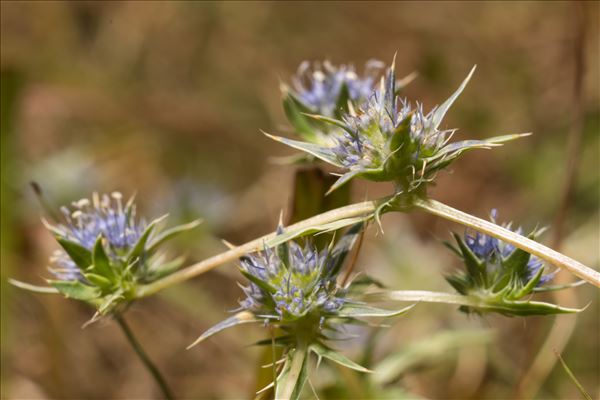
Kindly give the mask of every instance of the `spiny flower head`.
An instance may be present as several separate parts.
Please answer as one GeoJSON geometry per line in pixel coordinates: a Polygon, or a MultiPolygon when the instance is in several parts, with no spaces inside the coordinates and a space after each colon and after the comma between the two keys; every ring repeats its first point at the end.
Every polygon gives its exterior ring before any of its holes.
{"type": "Polygon", "coordinates": [[[136,207],[132,198],[126,204],[122,204],[122,194],[115,192],[110,195],[93,193],[92,200],[82,199],[73,203],[71,208],[62,207],[63,221],[56,225],[45,224],[52,233],[63,249],[56,251],[50,259],[50,271],[56,279],[47,281],[65,296],[91,303],[97,307],[99,314],[105,314],[115,309],[116,306],[134,299],[137,285],[151,282],[172,272],[180,266],[182,258],[166,261],[164,256],[157,252],[163,243],[180,233],[197,226],[198,221],[175,227],[159,234],[157,226],[165,217],[158,218],[148,223],[136,217],[136,207]]]}
{"type": "MultiPolygon", "coordinates": [[[[482,300],[507,304],[519,300],[535,291],[539,287],[552,279],[553,274],[544,274],[544,264],[541,259],[509,244],[488,235],[477,232],[473,233],[466,232],[463,237],[453,234],[458,247],[453,249],[463,258],[466,269],[464,273],[457,273],[447,277],[448,282],[460,293],[464,295],[473,295],[482,300]]],[[[492,222],[496,223],[497,210],[492,210],[490,218],[492,222]]],[[[528,237],[533,240],[541,231],[533,231],[528,237]]],[[[514,231],[520,235],[523,229],[519,228],[514,231]]],[[[510,229],[511,224],[502,224],[505,228],[510,229]]],[[[505,311],[510,315],[510,306],[505,311]]]]}
{"type": "MultiPolygon", "coordinates": [[[[473,253],[479,258],[493,265],[501,265],[503,260],[507,260],[518,250],[515,246],[488,235],[477,232],[473,233],[465,232],[464,237],[464,242],[473,253]]],[[[526,273],[521,277],[526,281],[533,279],[540,271],[544,266],[543,260],[536,256],[530,255],[526,264],[526,273]]],[[[553,274],[547,274],[541,276],[536,286],[540,286],[548,282],[553,278],[553,274]]],[[[490,214],[490,220],[496,224],[497,210],[493,209],[490,214]]],[[[519,226],[514,232],[523,235],[523,229],[519,226]]],[[[503,227],[510,229],[511,224],[503,223],[503,227]]],[[[534,232],[528,236],[534,237],[540,232],[534,232]]]]}
{"type": "MultiPolygon", "coordinates": [[[[440,129],[440,125],[449,108],[464,89],[474,72],[474,68],[453,95],[442,104],[425,114],[421,104],[412,105],[408,100],[399,97],[393,64],[381,79],[379,84],[364,103],[356,105],[349,103],[347,111],[337,118],[326,115],[312,115],[313,120],[332,126],[327,143],[311,140],[304,142],[269,135],[271,138],[308,153],[345,171],[331,189],[335,189],[357,176],[376,181],[391,181],[396,183],[399,192],[411,192],[434,180],[436,172],[448,165],[466,151],[477,148],[489,148],[522,135],[501,136],[485,140],[470,140],[448,143],[455,131],[440,129]]],[[[294,115],[287,114],[291,120],[294,115]]]]}
{"type": "MultiPolygon", "coordinates": [[[[114,259],[128,252],[140,239],[147,225],[144,220],[136,220],[136,208],[132,198],[124,207],[122,203],[122,194],[114,191],[111,195],[94,193],[91,201],[86,198],[73,202],[71,209],[65,206],[60,208],[64,221],[51,229],[59,239],[77,244],[91,252],[95,245],[98,238],[102,237],[105,241],[107,254],[114,259]]],[[[52,266],[49,270],[60,280],[82,280],[83,276],[78,266],[64,251],[58,249],[50,259],[52,266]]]]}
{"type": "Polygon", "coordinates": [[[319,251],[308,239],[304,247],[295,242],[290,242],[280,245],[276,249],[267,248],[260,252],[248,255],[242,258],[240,267],[242,272],[250,281],[250,285],[242,288],[247,297],[240,304],[242,308],[253,312],[258,315],[284,322],[294,321],[310,314],[316,314],[320,316],[335,313],[344,303],[343,292],[338,290],[336,280],[339,260],[326,249],[319,251]]]}
{"type": "Polygon", "coordinates": [[[240,303],[241,307],[236,314],[222,321],[202,334],[189,348],[223,330],[240,324],[259,323],[280,328],[281,335],[259,342],[260,344],[281,346],[285,348],[282,370],[276,378],[276,398],[290,398],[290,394],[282,395],[278,391],[292,383],[295,387],[294,393],[300,393],[304,382],[299,371],[289,372],[291,368],[306,370],[310,364],[307,359],[314,353],[319,359],[325,358],[349,368],[364,372],[369,371],[328,346],[326,342],[333,336],[339,335],[338,324],[362,323],[360,317],[392,317],[408,311],[412,306],[400,310],[388,311],[351,299],[350,295],[362,295],[369,281],[353,282],[342,288],[337,282],[337,278],[346,257],[364,226],[360,223],[351,227],[335,244],[321,251],[308,240],[303,246],[291,240],[280,226],[276,237],[262,250],[242,257],[240,261],[240,271],[249,281],[249,286],[241,286],[246,296],[240,303]],[[293,382],[284,383],[289,377],[293,382]]]}
{"type": "MultiPolygon", "coordinates": [[[[290,123],[294,129],[296,134],[311,143],[329,146],[336,143],[329,136],[335,132],[340,133],[341,129],[335,125],[313,118],[314,114],[330,118],[342,119],[351,109],[357,108],[369,100],[375,90],[379,79],[386,70],[383,61],[371,60],[366,63],[363,74],[359,74],[353,65],[342,65],[336,66],[327,61],[310,63],[306,61],[301,64],[296,75],[292,79],[292,88],[282,83],[281,88],[283,95],[283,108],[290,123]]],[[[409,83],[414,78],[415,74],[411,74],[395,84],[397,90],[409,83]]]]}

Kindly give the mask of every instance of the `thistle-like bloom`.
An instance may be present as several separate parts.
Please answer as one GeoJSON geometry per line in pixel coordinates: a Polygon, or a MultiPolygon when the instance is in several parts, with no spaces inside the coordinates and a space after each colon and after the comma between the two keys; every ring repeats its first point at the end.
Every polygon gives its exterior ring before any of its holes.
{"type": "MultiPolygon", "coordinates": [[[[385,72],[385,65],[381,61],[371,60],[365,64],[364,73],[359,74],[352,65],[343,65],[335,66],[328,61],[311,63],[306,61],[301,64],[296,75],[292,78],[292,88],[282,83],[283,103],[283,108],[289,121],[296,133],[308,142],[324,146],[331,146],[338,143],[330,137],[340,135],[343,131],[337,126],[314,118],[315,114],[330,118],[341,119],[353,109],[358,108],[368,101],[376,88],[378,80],[385,72]]],[[[399,90],[414,79],[415,74],[411,74],[396,83],[396,90],[399,90]]]]}
{"type": "MultiPolygon", "coordinates": [[[[227,328],[246,323],[259,323],[279,327],[284,334],[272,340],[278,345],[285,347],[285,362],[277,378],[276,398],[287,398],[301,390],[306,374],[300,373],[299,369],[305,370],[309,363],[304,360],[312,353],[340,364],[363,372],[367,370],[327,346],[326,342],[329,336],[337,334],[336,324],[358,323],[360,317],[391,317],[407,311],[410,307],[397,311],[384,310],[350,299],[348,294],[354,290],[354,286],[340,287],[337,278],[343,263],[362,229],[362,223],[350,228],[346,234],[339,239],[335,246],[331,245],[326,249],[318,250],[309,240],[303,247],[292,240],[243,257],[240,261],[240,271],[249,281],[248,286],[241,286],[246,298],[240,301],[241,307],[236,314],[211,328],[198,338],[190,347],[227,328]]],[[[280,226],[279,234],[285,233],[280,226]]],[[[266,340],[265,344],[271,344],[271,340],[266,340]]]]}
{"type": "Polygon", "coordinates": [[[339,270],[339,256],[337,252],[330,255],[328,249],[320,251],[308,240],[304,248],[295,242],[290,242],[284,246],[279,246],[279,253],[274,249],[267,248],[260,252],[248,255],[241,259],[241,271],[250,281],[250,285],[242,288],[247,297],[240,303],[241,307],[263,317],[272,318],[279,321],[294,321],[311,314],[320,316],[332,315],[344,305],[343,292],[339,291],[336,281],[337,270],[339,270]]]}
{"type": "MultiPolygon", "coordinates": [[[[137,285],[148,283],[165,276],[177,269],[183,260],[179,258],[171,261],[165,261],[165,257],[157,253],[162,244],[176,235],[198,225],[198,221],[172,228],[161,233],[157,233],[157,224],[165,218],[157,219],[147,224],[144,220],[136,218],[136,207],[132,199],[123,205],[121,193],[115,192],[110,195],[99,195],[94,193],[92,200],[82,199],[72,204],[72,208],[62,207],[63,221],[55,226],[46,223],[47,228],[51,231],[63,249],[56,251],[50,259],[49,270],[56,278],[47,282],[65,296],[88,302],[98,308],[98,315],[104,315],[112,311],[120,304],[126,304],[134,299],[137,285]]],[[[34,286],[26,285],[29,289],[34,286]]]]}
{"type": "MultiPolygon", "coordinates": [[[[355,106],[350,103],[347,112],[339,117],[331,117],[327,115],[313,115],[312,119],[335,128],[328,135],[329,140],[328,144],[309,139],[309,143],[268,135],[272,138],[290,146],[308,153],[343,170],[343,174],[330,190],[333,190],[357,176],[376,181],[391,181],[396,183],[399,192],[410,192],[422,187],[433,180],[437,171],[445,167],[466,151],[477,148],[490,148],[522,135],[507,135],[484,140],[470,140],[448,143],[455,130],[444,130],[439,127],[446,113],[463,90],[474,72],[474,68],[453,95],[441,105],[426,114],[420,104],[413,105],[405,99],[399,97],[393,64],[381,80],[379,85],[362,105],[355,106]]],[[[294,125],[297,115],[288,113],[290,120],[294,125]]]]}
{"type": "MultiPolygon", "coordinates": [[[[123,206],[121,193],[113,192],[110,196],[105,194],[100,197],[97,193],[93,194],[92,201],[85,198],[72,203],[72,210],[64,206],[60,209],[65,222],[51,228],[60,241],[70,242],[80,246],[92,252],[98,238],[101,237],[105,240],[107,255],[114,260],[121,255],[129,252],[141,237],[147,225],[144,220],[136,220],[136,208],[132,201],[123,206]]],[[[60,280],[82,280],[83,276],[78,266],[64,251],[58,250],[50,259],[52,266],[49,270],[60,280]]]]}
{"type": "Polygon", "coordinates": [[[316,62],[312,64],[305,60],[299,67],[297,73],[292,79],[293,87],[293,95],[306,107],[313,113],[331,117],[338,116],[340,109],[345,109],[347,100],[359,105],[365,101],[372,93],[379,77],[385,68],[385,64],[377,60],[371,60],[366,63],[363,75],[357,73],[353,65],[343,65],[335,66],[328,61],[321,63],[316,62]]]}
{"type": "MultiPolygon", "coordinates": [[[[454,234],[458,246],[454,250],[462,257],[466,268],[465,273],[456,273],[447,277],[447,281],[462,295],[474,296],[484,302],[489,307],[497,306],[496,311],[510,315],[526,315],[539,313],[566,312],[554,306],[549,307],[544,303],[530,302],[526,303],[517,301],[538,290],[538,288],[552,279],[553,274],[544,274],[544,262],[539,258],[500,240],[479,232],[473,233],[466,232],[462,238],[454,234]]],[[[491,221],[496,223],[496,210],[491,211],[491,221]]],[[[534,240],[539,231],[533,231],[528,237],[534,240]]],[[[481,311],[464,307],[463,311],[481,311]]],[[[505,228],[510,229],[511,224],[502,224],[505,228]]],[[[522,229],[518,228],[515,232],[521,234],[522,229]]]]}
{"type": "MultiPolygon", "coordinates": [[[[501,264],[502,260],[509,259],[517,249],[514,245],[507,243],[488,235],[477,232],[473,233],[465,232],[464,237],[464,241],[468,248],[479,258],[491,264],[501,264]]],[[[538,256],[530,255],[526,264],[525,274],[521,277],[527,282],[534,278],[544,266],[544,262],[538,256]]],[[[537,286],[543,285],[551,280],[554,274],[546,274],[540,276],[537,286]]],[[[497,210],[493,209],[490,214],[490,220],[496,224],[497,210]]],[[[524,230],[520,227],[513,231],[522,236],[524,230]]],[[[506,223],[501,225],[509,230],[511,225],[506,223]]],[[[538,232],[534,232],[528,236],[535,237],[538,232]]]]}

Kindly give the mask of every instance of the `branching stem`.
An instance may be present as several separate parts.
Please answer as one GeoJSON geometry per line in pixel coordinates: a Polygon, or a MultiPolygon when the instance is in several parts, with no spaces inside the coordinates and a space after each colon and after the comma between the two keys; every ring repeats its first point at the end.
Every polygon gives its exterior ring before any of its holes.
{"type": "MultiPolygon", "coordinates": [[[[301,232],[316,226],[331,223],[345,219],[374,215],[380,206],[389,204],[391,208],[378,211],[384,212],[395,210],[405,212],[416,208],[466,226],[504,241],[535,255],[556,266],[567,270],[582,279],[600,288],[600,273],[552,249],[498,225],[463,212],[431,199],[423,199],[416,196],[407,197],[408,202],[390,202],[390,197],[381,199],[353,204],[329,211],[291,225],[285,229],[289,232],[301,232]]],[[[192,265],[155,282],[138,287],[136,297],[140,298],[151,295],[165,288],[187,280],[227,263],[235,261],[245,254],[261,250],[267,241],[272,240],[278,233],[273,232],[192,265]]]]}

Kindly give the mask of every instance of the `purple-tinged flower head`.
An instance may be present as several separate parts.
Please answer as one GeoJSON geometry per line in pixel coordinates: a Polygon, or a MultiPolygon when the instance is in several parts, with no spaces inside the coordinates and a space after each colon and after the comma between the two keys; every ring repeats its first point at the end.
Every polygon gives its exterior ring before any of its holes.
{"type": "MultiPolygon", "coordinates": [[[[287,354],[281,371],[289,371],[291,363],[297,367],[310,365],[307,358],[312,352],[320,358],[326,358],[343,366],[366,372],[364,368],[338,353],[326,343],[330,340],[343,337],[343,327],[352,324],[364,325],[362,318],[388,318],[406,313],[412,306],[397,310],[384,310],[360,298],[375,281],[368,278],[352,281],[343,287],[338,286],[336,279],[347,256],[363,230],[363,222],[353,225],[334,243],[321,250],[308,241],[303,246],[292,240],[298,232],[284,232],[280,224],[277,235],[264,244],[264,250],[248,254],[240,259],[240,272],[251,282],[246,286],[241,286],[246,296],[236,313],[205,331],[189,348],[224,330],[241,324],[260,323],[264,326],[280,328],[281,334],[262,343],[274,343],[285,348],[282,353],[287,354]],[[291,358],[290,354],[300,355],[301,359],[291,358]],[[301,345],[307,352],[296,351],[301,345]]],[[[275,398],[290,398],[278,392],[275,398]]],[[[276,384],[283,382],[277,378],[276,384]]],[[[301,385],[296,392],[301,392],[301,385]]]]}
{"type": "Polygon", "coordinates": [[[144,220],[137,220],[135,205],[131,202],[123,207],[121,193],[114,192],[109,195],[105,194],[101,196],[94,192],[91,201],[85,198],[72,203],[73,209],[65,207],[60,208],[66,222],[58,226],[58,230],[63,232],[65,238],[76,242],[90,251],[94,246],[98,237],[101,236],[108,241],[109,248],[116,252],[129,249],[137,243],[147,226],[144,220]]]}
{"type": "MultiPolygon", "coordinates": [[[[464,236],[464,242],[473,253],[479,258],[491,264],[501,264],[513,255],[517,249],[513,244],[506,243],[491,236],[477,232],[473,234],[466,232],[464,236]]],[[[527,281],[533,279],[544,266],[544,262],[538,257],[530,254],[526,264],[525,274],[522,275],[522,280],[527,281]]],[[[541,276],[536,286],[541,286],[549,281],[553,278],[553,274],[547,274],[541,276]]],[[[497,210],[493,209],[490,214],[490,220],[496,224],[497,210]]],[[[523,228],[519,227],[513,231],[521,236],[523,233],[523,228]]],[[[509,230],[511,227],[511,223],[501,225],[509,230]]]]}
{"type": "Polygon", "coordinates": [[[239,303],[242,308],[263,316],[268,316],[278,320],[287,322],[299,319],[306,315],[315,313],[319,315],[333,313],[343,305],[343,299],[340,295],[336,282],[336,275],[332,273],[336,259],[331,257],[327,249],[319,251],[313,244],[308,241],[303,248],[297,242],[289,242],[274,248],[267,248],[257,253],[249,254],[241,259],[240,264],[241,270],[250,281],[249,285],[242,288],[247,297],[239,303]]]}
{"type": "MultiPolygon", "coordinates": [[[[62,206],[60,210],[64,218],[64,222],[51,228],[64,241],[74,243],[91,252],[100,236],[106,241],[105,250],[110,258],[115,259],[128,253],[140,239],[147,225],[144,220],[137,220],[135,206],[131,200],[124,206],[122,202],[122,194],[114,191],[111,195],[94,193],[91,201],[86,198],[73,202],[71,208],[62,206]]],[[[58,280],[84,280],[81,270],[69,255],[62,250],[57,250],[50,260],[51,266],[49,270],[58,280]]]]}
{"type": "Polygon", "coordinates": [[[341,98],[345,96],[348,101],[359,104],[367,99],[372,94],[379,75],[384,71],[385,66],[383,62],[375,60],[371,60],[366,63],[363,75],[359,75],[353,65],[343,65],[335,66],[328,61],[311,63],[305,60],[299,67],[297,73],[292,80],[294,94],[299,101],[312,112],[321,115],[331,117],[336,116],[340,106],[346,107],[341,103],[341,98]]]}
{"type": "Polygon", "coordinates": [[[198,226],[200,221],[194,221],[188,224],[176,226],[162,232],[158,226],[165,217],[155,219],[146,224],[145,220],[136,218],[136,208],[132,198],[126,204],[122,204],[122,195],[116,191],[109,195],[100,195],[94,193],[91,200],[83,199],[72,203],[72,208],[62,207],[63,222],[53,226],[44,220],[46,228],[51,232],[61,247],[50,258],[49,272],[54,276],[46,282],[66,297],[85,302],[96,307],[97,312],[92,320],[120,310],[125,306],[139,297],[138,289],[140,285],[149,284],[170,274],[179,268],[183,261],[182,257],[170,260],[160,251],[163,244],[179,234],[198,226]]]}
{"type": "Polygon", "coordinates": [[[289,119],[306,142],[268,135],[274,139],[309,154],[341,169],[343,173],[330,190],[335,189],[357,176],[375,181],[390,181],[395,183],[398,192],[411,192],[425,189],[426,185],[434,180],[437,172],[446,167],[463,153],[472,149],[497,147],[503,142],[515,139],[523,135],[508,135],[482,140],[466,140],[449,143],[455,130],[441,129],[441,123],[448,110],[463,90],[474,72],[474,68],[454,93],[442,104],[425,113],[422,104],[410,102],[399,96],[393,63],[368,98],[362,103],[349,103],[340,116],[322,115],[309,115],[294,103],[294,98],[286,97],[284,104],[289,119]],[[315,134],[314,126],[323,131],[322,126],[330,126],[324,141],[322,135],[315,134]]]}
{"type": "MultiPolygon", "coordinates": [[[[540,258],[503,241],[479,232],[472,233],[466,232],[463,237],[453,234],[457,244],[455,251],[462,257],[465,267],[464,272],[457,272],[446,277],[447,281],[462,295],[473,296],[481,300],[483,306],[463,306],[463,310],[468,312],[473,311],[482,312],[493,311],[508,315],[526,315],[568,312],[564,309],[543,303],[527,303],[520,300],[536,291],[544,284],[552,279],[553,274],[544,274],[544,263],[540,258]]],[[[492,210],[490,215],[492,223],[496,223],[497,210],[492,210]]],[[[533,240],[540,231],[534,231],[528,237],[533,240]]],[[[511,223],[501,225],[507,229],[511,229],[511,223]]],[[[515,233],[522,234],[522,228],[514,229],[515,233]]]]}

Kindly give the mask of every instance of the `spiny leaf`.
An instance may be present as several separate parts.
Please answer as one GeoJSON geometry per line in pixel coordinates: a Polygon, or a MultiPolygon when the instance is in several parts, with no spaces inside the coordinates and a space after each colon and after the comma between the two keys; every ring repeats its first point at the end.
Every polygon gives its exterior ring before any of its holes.
{"type": "Polygon", "coordinates": [[[140,237],[137,242],[128,255],[127,260],[128,258],[128,264],[130,264],[136,260],[144,251],[146,247],[146,244],[148,241],[157,224],[165,219],[168,215],[164,215],[154,220],[147,226],[145,230],[140,237]]]}
{"type": "Polygon", "coordinates": [[[115,276],[115,272],[112,267],[109,258],[104,249],[103,240],[102,236],[99,236],[96,241],[93,250],[93,261],[89,271],[95,272],[98,275],[103,277],[109,280],[113,280],[115,276]]]}
{"type": "Polygon", "coordinates": [[[360,318],[361,317],[383,317],[385,318],[397,316],[406,313],[416,305],[412,305],[399,310],[388,310],[375,307],[367,305],[347,303],[337,312],[337,316],[342,317],[360,318]]]}
{"type": "Polygon", "coordinates": [[[484,276],[485,270],[485,266],[472,251],[466,244],[462,238],[456,233],[452,233],[458,245],[463,257],[466,266],[470,276],[477,279],[479,284],[483,285],[485,281],[484,276]]]}
{"type": "Polygon", "coordinates": [[[342,129],[352,135],[355,135],[355,132],[342,121],[337,119],[328,117],[321,115],[307,113],[305,115],[317,121],[321,121],[332,125],[342,129]]]}
{"type": "Polygon", "coordinates": [[[79,281],[65,281],[49,280],[49,284],[55,288],[61,293],[67,297],[79,300],[86,301],[92,300],[97,298],[102,294],[99,288],[87,285],[79,281]]]}
{"type": "Polygon", "coordinates": [[[240,268],[240,271],[244,277],[246,277],[249,281],[253,283],[263,290],[268,293],[275,293],[276,289],[267,282],[244,270],[240,268]]]}
{"type": "Polygon", "coordinates": [[[185,256],[180,256],[170,261],[161,263],[157,266],[152,268],[149,272],[146,278],[147,281],[154,281],[163,277],[169,275],[181,267],[181,266],[185,260],[185,256]]]}
{"type": "Polygon", "coordinates": [[[455,92],[441,105],[433,112],[432,119],[432,124],[434,128],[438,128],[445,115],[451,106],[465,88],[467,84],[471,78],[477,66],[473,66],[473,67],[468,75],[455,92]]]}
{"type": "Polygon", "coordinates": [[[97,274],[91,273],[85,273],[84,275],[87,280],[97,286],[103,289],[107,289],[111,287],[112,285],[111,281],[106,278],[103,276],[97,274]]]}
{"type": "Polygon", "coordinates": [[[585,280],[579,280],[572,283],[561,285],[545,285],[540,287],[536,287],[531,291],[536,292],[548,292],[560,290],[577,287],[587,283],[585,280]]]}
{"type": "Polygon", "coordinates": [[[316,142],[317,134],[316,135],[317,128],[305,114],[311,111],[301,103],[289,90],[285,85],[282,89],[284,93],[283,102],[283,108],[288,120],[294,128],[297,134],[301,136],[305,139],[311,142],[316,142]]]}
{"type": "Polygon", "coordinates": [[[350,94],[347,83],[343,82],[336,102],[336,106],[334,111],[335,113],[335,117],[338,119],[344,118],[342,117],[349,112],[349,108],[348,103],[350,100],[350,94]]]}
{"type": "Polygon", "coordinates": [[[236,314],[231,317],[224,320],[212,327],[205,332],[195,341],[190,345],[186,348],[189,349],[213,335],[225,329],[241,324],[249,323],[260,322],[260,320],[256,318],[254,314],[248,311],[243,311],[236,314]]]}
{"type": "Polygon", "coordinates": [[[356,363],[345,356],[319,343],[315,343],[310,345],[310,350],[320,357],[325,358],[336,363],[348,368],[353,369],[360,372],[368,373],[373,372],[368,369],[356,363]]]}
{"type": "Polygon", "coordinates": [[[329,189],[326,193],[326,195],[328,195],[337,189],[341,187],[355,177],[359,176],[360,174],[366,172],[362,170],[356,170],[356,169],[348,172],[339,177],[339,178],[329,189]]]}
{"type": "Polygon", "coordinates": [[[542,277],[544,270],[542,266],[533,277],[529,280],[525,286],[513,295],[515,299],[519,299],[531,293],[540,281],[542,277]]]}
{"type": "Polygon", "coordinates": [[[189,223],[173,227],[164,231],[158,235],[156,237],[149,245],[148,250],[149,253],[153,253],[155,251],[166,241],[170,240],[179,234],[188,231],[197,227],[202,223],[202,220],[198,219],[189,223]]]}
{"type": "Polygon", "coordinates": [[[339,167],[343,167],[343,165],[338,161],[337,157],[333,154],[329,148],[318,145],[311,143],[303,142],[285,138],[271,135],[265,132],[263,132],[266,136],[274,140],[285,144],[289,146],[308,153],[326,162],[339,167]]]}
{"type": "Polygon", "coordinates": [[[18,288],[34,292],[41,293],[52,294],[56,294],[60,293],[56,288],[52,287],[34,285],[23,282],[9,278],[8,281],[9,283],[18,288]]]}
{"type": "Polygon", "coordinates": [[[67,254],[80,269],[84,270],[92,264],[92,256],[90,251],[78,243],[67,239],[63,237],[57,237],[56,239],[63,248],[67,254]]]}

